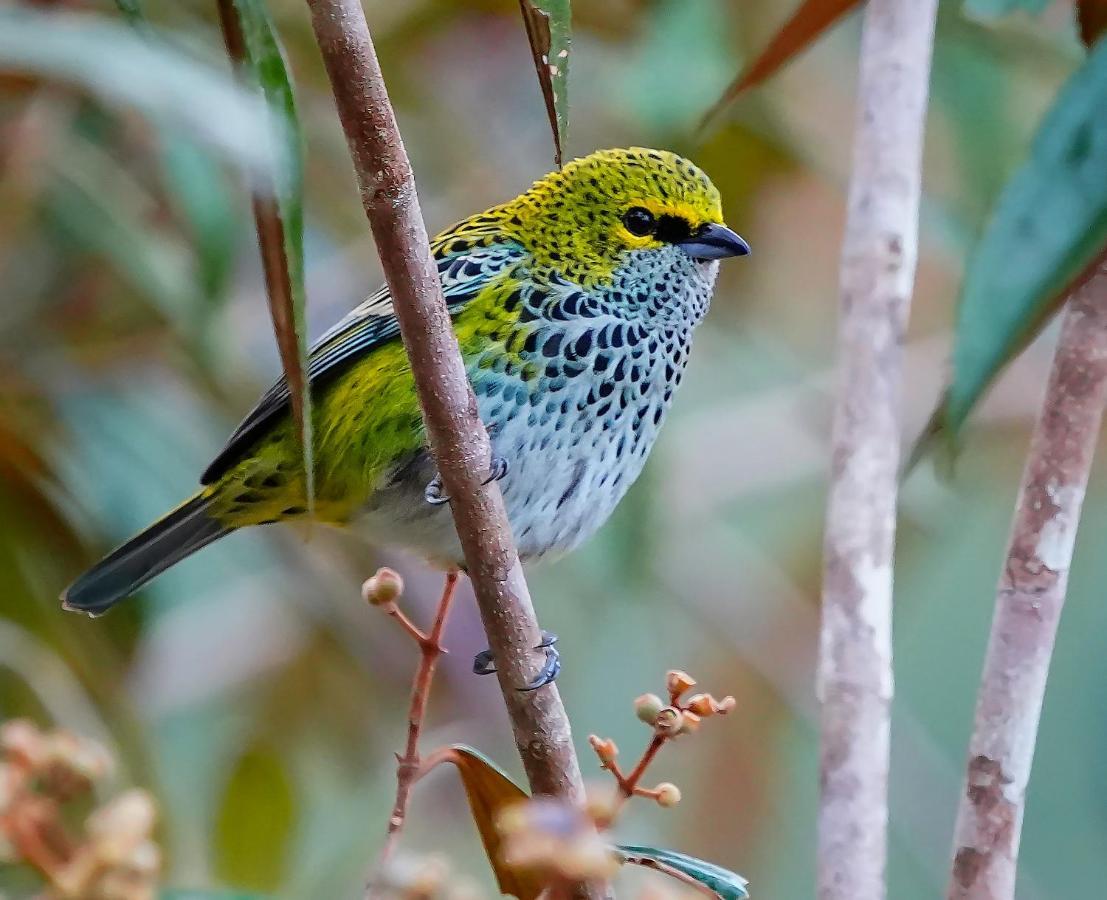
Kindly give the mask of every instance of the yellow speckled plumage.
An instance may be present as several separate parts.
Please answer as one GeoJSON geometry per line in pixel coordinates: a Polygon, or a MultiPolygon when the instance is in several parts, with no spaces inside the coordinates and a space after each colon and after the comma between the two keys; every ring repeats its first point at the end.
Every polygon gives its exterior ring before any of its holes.
{"type": "MultiPolygon", "coordinates": [[[[674,153],[634,148],[599,151],[541,179],[519,197],[465,220],[438,235],[431,244],[463,357],[496,453],[508,474],[500,484],[523,558],[566,552],[603,522],[645,462],[688,358],[692,331],[707,311],[718,259],[749,252],[743,241],[723,225],[719,194],[703,172],[674,153]]],[[[371,537],[409,546],[442,563],[462,561],[448,510],[428,505],[423,490],[434,477],[411,373],[386,291],[375,294],[323,336],[312,350],[309,369],[314,399],[315,518],[334,524],[358,523],[371,537]]],[[[84,574],[63,596],[67,606],[98,614],[180,559],[237,528],[300,518],[307,515],[301,457],[290,421],[287,387],[279,381],[244,420],[201,478],[204,486],[194,497],[84,574]]]]}

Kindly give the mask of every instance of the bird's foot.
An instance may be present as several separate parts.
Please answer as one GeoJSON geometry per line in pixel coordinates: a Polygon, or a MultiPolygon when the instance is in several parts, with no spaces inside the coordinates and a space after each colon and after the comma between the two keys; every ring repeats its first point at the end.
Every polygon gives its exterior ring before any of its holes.
{"type": "Polygon", "coordinates": [[[438,506],[449,502],[450,497],[444,494],[440,475],[436,473],[432,480],[428,483],[424,491],[424,498],[427,503],[433,506],[438,506]]]}
{"type": "Polygon", "coordinates": [[[488,475],[481,485],[487,485],[493,482],[502,480],[508,473],[509,469],[509,465],[505,457],[494,456],[491,461],[488,475]]]}
{"type": "MultiPolygon", "coordinates": [[[[424,498],[427,503],[434,506],[442,505],[450,501],[450,497],[444,493],[440,474],[436,473],[432,480],[428,483],[424,491],[424,498]]],[[[500,480],[505,477],[509,469],[508,461],[502,457],[493,457],[487,477],[482,482],[482,486],[500,480]]]]}
{"type": "MultiPolygon", "coordinates": [[[[545,661],[541,670],[531,682],[518,690],[523,691],[532,691],[552,683],[557,677],[561,668],[560,656],[555,646],[558,639],[557,635],[543,630],[541,643],[534,649],[545,651],[545,661]]],[[[497,671],[491,650],[484,650],[474,656],[473,673],[479,675],[488,675],[497,671]]]]}

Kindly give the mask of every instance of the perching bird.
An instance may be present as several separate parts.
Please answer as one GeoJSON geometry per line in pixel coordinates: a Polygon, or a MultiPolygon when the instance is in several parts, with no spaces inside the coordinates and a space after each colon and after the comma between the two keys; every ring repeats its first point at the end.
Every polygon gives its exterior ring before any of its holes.
{"type": "MultiPolygon", "coordinates": [[[[481,417],[491,435],[493,466],[523,561],[571,551],[601,526],[643,468],[687,363],[694,329],[707,313],[720,258],[748,254],[747,243],[723,224],[719,193],[702,170],[673,153],[637,148],[596,152],[546,176],[515,199],[465,220],[435,237],[431,245],[481,417]]],[[[357,528],[376,542],[410,548],[446,568],[464,562],[449,510],[444,507],[426,442],[416,392],[387,289],[380,290],[322,336],[310,354],[309,374],[314,402],[315,519],[357,528]]],[[[99,615],[181,559],[242,527],[301,519],[307,515],[301,454],[290,414],[289,390],[282,379],[265,394],[204,472],[198,493],[80,576],[62,595],[66,608],[99,615]]]]}

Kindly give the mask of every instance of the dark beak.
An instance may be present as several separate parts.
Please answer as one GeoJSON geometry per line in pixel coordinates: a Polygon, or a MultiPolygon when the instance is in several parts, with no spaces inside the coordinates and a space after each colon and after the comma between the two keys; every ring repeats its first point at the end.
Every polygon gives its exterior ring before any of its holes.
{"type": "Polygon", "coordinates": [[[697,233],[677,244],[686,254],[697,260],[715,260],[724,258],[748,255],[751,251],[746,241],[736,233],[724,225],[711,223],[701,227],[697,233]]]}

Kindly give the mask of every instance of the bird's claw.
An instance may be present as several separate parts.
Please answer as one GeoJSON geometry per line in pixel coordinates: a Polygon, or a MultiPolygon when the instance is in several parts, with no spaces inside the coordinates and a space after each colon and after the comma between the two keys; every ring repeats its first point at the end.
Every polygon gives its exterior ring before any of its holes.
{"type": "Polygon", "coordinates": [[[487,649],[480,652],[474,656],[472,672],[477,675],[487,675],[496,673],[496,667],[491,649],[487,649]]]}
{"type": "MultiPolygon", "coordinates": [[[[535,678],[527,685],[517,690],[524,691],[533,691],[552,683],[557,677],[561,668],[560,656],[554,645],[558,640],[557,635],[543,630],[541,641],[535,650],[545,650],[545,661],[542,668],[535,678]]],[[[479,675],[487,675],[497,671],[491,650],[485,650],[475,655],[473,663],[473,673],[479,675]]]]}
{"type": "Polygon", "coordinates": [[[509,465],[505,457],[493,456],[488,475],[482,483],[482,486],[487,485],[493,482],[502,480],[508,473],[509,469],[509,465]]]}
{"type": "MultiPolygon", "coordinates": [[[[424,498],[427,503],[434,506],[442,505],[450,501],[450,497],[444,493],[440,474],[436,473],[434,477],[427,485],[424,491],[424,498]]],[[[482,486],[498,481],[505,477],[509,468],[507,461],[502,457],[493,457],[487,478],[482,482],[482,486]]]]}
{"type": "Polygon", "coordinates": [[[449,502],[450,497],[442,492],[442,486],[441,477],[438,473],[433,478],[427,485],[424,492],[424,498],[427,503],[433,506],[438,506],[449,502]]]}

